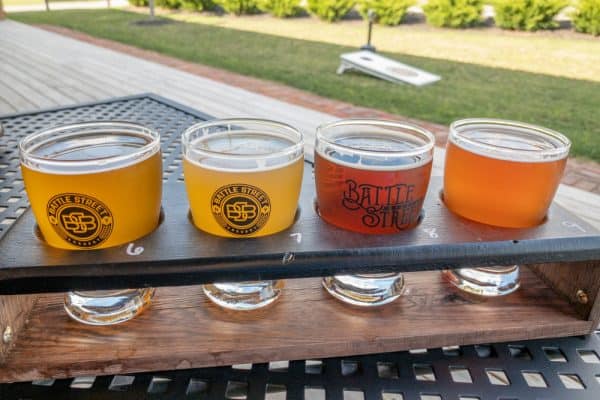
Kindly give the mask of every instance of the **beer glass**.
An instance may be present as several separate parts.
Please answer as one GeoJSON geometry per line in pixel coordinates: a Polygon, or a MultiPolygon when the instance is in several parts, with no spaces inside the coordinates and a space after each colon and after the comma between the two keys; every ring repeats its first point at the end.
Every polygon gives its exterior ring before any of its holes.
{"type": "MultiPolygon", "coordinates": [[[[71,251],[102,249],[123,244],[139,238],[153,231],[159,222],[162,186],[162,165],[159,136],[157,132],[133,123],[105,121],[81,123],[57,127],[29,135],[19,143],[21,168],[26,190],[37,225],[39,236],[48,246],[71,251]]],[[[153,288],[138,289],[68,292],[65,297],[65,310],[74,319],[87,324],[98,325],[109,325],[129,320],[142,311],[149,304],[154,292],[153,288]]]]}
{"type": "MultiPolygon", "coordinates": [[[[518,122],[489,119],[466,119],[451,123],[446,155],[443,193],[445,205],[455,213],[465,218],[489,225],[510,228],[523,228],[532,227],[542,223],[560,182],[571,143],[564,135],[546,128],[518,122]]],[[[519,286],[519,266],[468,268],[443,271],[447,279],[462,290],[484,296],[499,296],[514,292],[519,286]]]]}
{"type": "MultiPolygon", "coordinates": [[[[410,124],[388,121],[364,119],[347,119],[320,126],[317,130],[315,150],[315,173],[318,213],[323,220],[340,228],[366,234],[399,234],[417,225],[428,187],[433,159],[434,137],[428,130],[410,124]]],[[[326,290],[339,300],[358,306],[374,306],[389,303],[400,296],[404,285],[402,273],[379,273],[374,274],[340,275],[324,278],[323,283],[326,290]]]]}
{"type": "MultiPolygon", "coordinates": [[[[302,134],[290,126],[278,122],[256,119],[241,118],[217,120],[197,124],[184,131],[182,138],[184,177],[193,224],[199,229],[213,235],[231,238],[252,238],[274,234],[290,227],[294,221],[299,197],[304,167],[304,144],[302,134]]],[[[225,308],[236,310],[252,310],[271,304],[279,297],[283,283],[279,281],[252,281],[236,283],[212,283],[203,286],[204,292],[211,301],[225,308]]]]}

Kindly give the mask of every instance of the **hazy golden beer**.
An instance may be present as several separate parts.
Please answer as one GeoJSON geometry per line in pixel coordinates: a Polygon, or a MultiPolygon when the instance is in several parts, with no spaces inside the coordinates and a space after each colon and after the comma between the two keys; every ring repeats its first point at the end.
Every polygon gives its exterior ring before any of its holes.
{"type": "Polygon", "coordinates": [[[52,174],[22,166],[22,172],[32,209],[45,240],[50,246],[68,249],[103,248],[125,243],[143,236],[155,229],[158,223],[161,193],[161,158],[159,152],[134,165],[94,174],[74,175],[52,174]]]}
{"type": "Polygon", "coordinates": [[[287,229],[293,222],[297,207],[304,167],[301,147],[292,138],[268,132],[252,131],[236,132],[227,131],[209,133],[192,138],[188,145],[184,145],[184,176],[194,225],[202,230],[215,235],[233,237],[253,237],[269,235],[287,229]]]}
{"type": "MultiPolygon", "coordinates": [[[[302,182],[304,145],[301,133],[285,124],[267,120],[240,118],[203,122],[188,128],[182,136],[184,176],[193,222],[197,228],[214,235],[227,237],[248,238],[274,234],[290,227],[294,221],[302,182]]],[[[204,294],[217,305],[232,310],[253,310],[272,304],[281,294],[284,281],[270,280],[227,283],[212,283],[203,285],[204,294]]]]}
{"type": "Polygon", "coordinates": [[[30,136],[21,143],[21,167],[26,190],[41,233],[46,243],[53,247],[75,250],[105,248],[132,241],[153,231],[159,223],[162,183],[162,164],[158,134],[133,124],[90,123],[58,128],[30,136]]]}
{"type": "Polygon", "coordinates": [[[32,210],[44,239],[51,246],[69,250],[98,249],[119,245],[146,235],[155,229],[159,220],[162,183],[162,164],[158,134],[135,124],[106,122],[82,124],[61,127],[29,136],[21,142],[21,169],[32,210]]]}
{"type": "MultiPolygon", "coordinates": [[[[140,125],[126,122],[103,121],[66,125],[30,135],[19,144],[22,174],[31,206],[44,241],[52,247],[70,250],[100,249],[127,243],[150,233],[158,226],[162,191],[162,165],[159,134],[140,125]]],[[[64,308],[70,317],[82,323],[94,325],[112,325],[132,319],[147,307],[154,293],[154,288],[95,291],[72,291],[65,294],[64,308]]]]}

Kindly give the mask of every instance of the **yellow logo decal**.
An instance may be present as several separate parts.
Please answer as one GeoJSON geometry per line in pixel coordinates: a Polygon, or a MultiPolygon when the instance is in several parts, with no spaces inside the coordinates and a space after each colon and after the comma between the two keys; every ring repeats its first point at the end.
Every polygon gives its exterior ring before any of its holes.
{"type": "Polygon", "coordinates": [[[76,246],[84,248],[92,248],[107,240],[113,230],[113,218],[111,213],[107,206],[99,200],[87,195],[75,193],[62,193],[51,198],[47,205],[47,215],[49,221],[59,236],[66,241],[76,246]]]}
{"type": "Polygon", "coordinates": [[[249,235],[255,233],[264,226],[268,219],[270,214],[271,208],[270,200],[266,193],[259,188],[254,186],[243,184],[232,184],[220,187],[213,195],[211,201],[211,208],[213,215],[219,224],[226,230],[237,235],[249,235]]]}

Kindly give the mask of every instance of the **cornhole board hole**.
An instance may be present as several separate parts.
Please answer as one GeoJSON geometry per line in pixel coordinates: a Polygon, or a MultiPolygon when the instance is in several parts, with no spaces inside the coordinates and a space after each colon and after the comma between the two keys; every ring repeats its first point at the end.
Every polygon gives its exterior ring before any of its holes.
{"type": "Polygon", "coordinates": [[[406,83],[418,86],[423,86],[438,81],[441,77],[396,61],[367,50],[357,51],[358,52],[345,53],[340,56],[341,63],[337,71],[338,75],[350,70],[354,70],[386,80],[397,83],[406,83]]]}

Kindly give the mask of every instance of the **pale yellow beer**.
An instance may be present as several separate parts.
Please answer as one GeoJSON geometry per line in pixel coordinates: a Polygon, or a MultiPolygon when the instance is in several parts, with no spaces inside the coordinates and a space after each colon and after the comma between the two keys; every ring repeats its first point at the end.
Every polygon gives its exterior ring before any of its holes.
{"type": "MultiPolygon", "coordinates": [[[[212,235],[242,239],[269,235],[288,229],[294,222],[302,182],[304,145],[302,134],[291,126],[274,121],[245,118],[205,121],[189,128],[182,134],[182,141],[184,176],[193,222],[196,227],[212,235]]],[[[211,283],[203,285],[204,294],[216,304],[230,310],[254,310],[272,304],[282,293],[283,281],[250,281],[229,283],[211,283]]]]}
{"type": "Polygon", "coordinates": [[[184,150],[184,175],[194,226],[213,235],[229,237],[255,237],[268,235],[282,231],[292,225],[297,207],[304,167],[302,149],[293,140],[282,135],[258,131],[234,133],[228,131],[208,134],[192,139],[184,150]],[[272,154],[280,154],[274,158],[272,154]]]}
{"type": "Polygon", "coordinates": [[[73,250],[100,249],[123,244],[149,234],[158,226],[162,189],[162,164],[158,134],[134,124],[97,126],[90,123],[57,129],[26,138],[21,144],[21,167],[26,190],[40,231],[45,242],[52,247],[73,250]]]}

